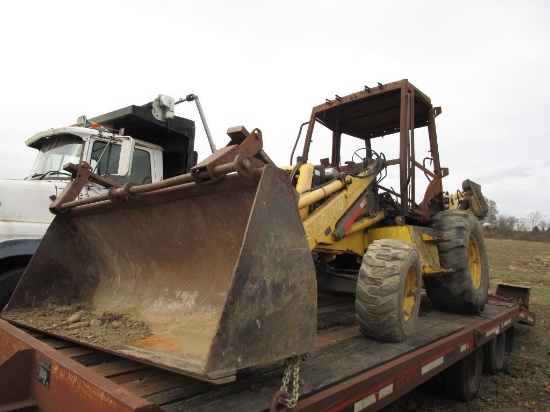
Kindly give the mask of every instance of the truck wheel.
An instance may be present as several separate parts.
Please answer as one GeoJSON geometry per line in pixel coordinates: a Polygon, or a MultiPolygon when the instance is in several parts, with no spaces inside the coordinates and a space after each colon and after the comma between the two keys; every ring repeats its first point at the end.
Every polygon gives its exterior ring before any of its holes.
{"type": "Polygon", "coordinates": [[[505,351],[510,354],[513,350],[514,344],[514,326],[512,326],[505,331],[505,351]]]}
{"type": "Polygon", "coordinates": [[[483,347],[484,351],[484,358],[483,371],[493,375],[499,373],[502,369],[504,365],[505,352],[506,344],[506,340],[505,333],[498,335],[490,341],[486,343],[483,347]]]}
{"type": "Polygon", "coordinates": [[[363,335],[374,340],[393,342],[398,342],[403,340],[412,333],[420,305],[422,273],[419,255],[415,247],[405,242],[391,239],[376,240],[369,246],[367,252],[364,256],[357,283],[355,305],[357,322],[363,335]]]}
{"type": "Polygon", "coordinates": [[[19,268],[9,270],[0,274],[0,311],[6,306],[10,299],[15,289],[25,270],[24,266],[19,268]]]}
{"type": "Polygon", "coordinates": [[[451,210],[438,213],[433,218],[431,222],[435,235],[447,241],[437,244],[441,267],[454,270],[453,272],[434,276],[425,276],[424,281],[426,292],[434,307],[447,311],[470,314],[478,314],[482,311],[487,300],[489,283],[487,251],[479,223],[471,212],[459,210],[451,210]]]}
{"type": "Polygon", "coordinates": [[[469,401],[476,395],[480,384],[483,366],[483,350],[479,348],[474,351],[442,372],[443,381],[446,394],[450,397],[460,401],[469,401]]]}

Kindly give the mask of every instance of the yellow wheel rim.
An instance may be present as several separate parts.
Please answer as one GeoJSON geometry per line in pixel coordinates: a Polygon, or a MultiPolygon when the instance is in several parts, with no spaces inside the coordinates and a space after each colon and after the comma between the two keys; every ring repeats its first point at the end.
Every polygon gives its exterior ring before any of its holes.
{"type": "Polygon", "coordinates": [[[477,290],[481,284],[481,274],[482,270],[481,265],[481,260],[480,253],[477,241],[473,235],[470,235],[469,240],[468,253],[469,261],[470,275],[474,286],[477,290]]]}
{"type": "Polygon", "coordinates": [[[407,273],[405,281],[403,303],[402,302],[403,316],[404,319],[407,323],[412,317],[414,308],[416,303],[417,289],[417,284],[418,274],[415,264],[409,268],[407,273]]]}

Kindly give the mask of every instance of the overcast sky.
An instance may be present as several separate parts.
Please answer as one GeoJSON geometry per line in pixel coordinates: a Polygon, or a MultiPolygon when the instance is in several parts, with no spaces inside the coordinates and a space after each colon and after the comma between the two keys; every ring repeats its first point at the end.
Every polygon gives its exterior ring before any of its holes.
{"type": "MultiPolygon", "coordinates": [[[[370,86],[406,78],[430,97],[435,106],[441,105],[444,113],[436,119],[442,165],[450,168],[450,176],[444,179],[445,190],[455,191],[466,177],[482,184],[484,195],[496,201],[500,213],[522,217],[537,209],[550,221],[550,151],[548,122],[550,118],[550,1],[321,1],[242,1],[74,1],[3,1],[0,6],[0,37],[2,57],[0,116],[0,178],[19,178],[27,175],[36,153],[23,144],[35,132],[71,124],[82,114],[92,117],[132,104],[144,104],[160,93],[181,97],[193,92],[199,96],[217,146],[227,144],[226,128],[241,124],[262,130],[266,152],[280,165],[286,165],[300,124],[308,120],[311,108],[336,94],[345,95],[370,86]]],[[[193,104],[180,104],[175,113],[197,121],[197,147],[200,159],[208,154],[208,144],[193,104]]]]}

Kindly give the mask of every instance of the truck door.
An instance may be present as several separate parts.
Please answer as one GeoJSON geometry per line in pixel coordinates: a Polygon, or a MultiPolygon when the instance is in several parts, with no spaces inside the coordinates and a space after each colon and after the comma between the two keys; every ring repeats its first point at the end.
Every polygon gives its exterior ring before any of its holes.
{"type": "Polygon", "coordinates": [[[118,144],[110,144],[104,141],[95,141],[92,147],[90,163],[95,173],[108,177],[120,184],[124,184],[130,182],[134,182],[139,184],[152,183],[151,155],[148,150],[136,147],[134,154],[130,176],[116,176],[118,169],[118,165],[120,158],[121,146],[118,144]]]}

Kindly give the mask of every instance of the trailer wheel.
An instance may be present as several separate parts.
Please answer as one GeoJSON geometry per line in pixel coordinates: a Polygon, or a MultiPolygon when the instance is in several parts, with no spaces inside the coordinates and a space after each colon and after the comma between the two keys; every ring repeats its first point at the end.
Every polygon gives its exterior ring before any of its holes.
{"type": "Polygon", "coordinates": [[[0,311],[6,306],[10,299],[15,289],[25,270],[25,267],[21,267],[6,271],[0,274],[0,311]]]}
{"type": "Polygon", "coordinates": [[[483,310],[487,300],[489,283],[487,251],[479,223],[471,212],[459,210],[451,210],[437,213],[430,222],[437,236],[447,241],[437,244],[440,261],[442,268],[452,269],[452,272],[434,276],[425,276],[424,281],[426,292],[434,307],[446,311],[470,314],[478,314],[483,310]]]}
{"type": "Polygon", "coordinates": [[[474,351],[442,372],[444,386],[446,394],[450,397],[460,401],[469,401],[476,395],[480,384],[483,366],[483,350],[479,348],[474,351]]]}
{"type": "Polygon", "coordinates": [[[366,337],[381,341],[398,342],[403,340],[412,333],[420,305],[422,272],[419,255],[415,247],[405,242],[391,239],[374,241],[368,248],[367,252],[364,256],[360,270],[357,284],[355,305],[357,322],[362,333],[366,337]]]}
{"type": "Polygon", "coordinates": [[[504,365],[505,352],[506,344],[506,340],[505,333],[498,335],[490,341],[486,343],[483,347],[484,351],[484,358],[483,371],[493,375],[499,373],[502,369],[504,365]]]}
{"type": "Polygon", "coordinates": [[[512,326],[505,331],[505,350],[508,354],[509,353],[513,351],[514,341],[514,326],[512,326]]]}

